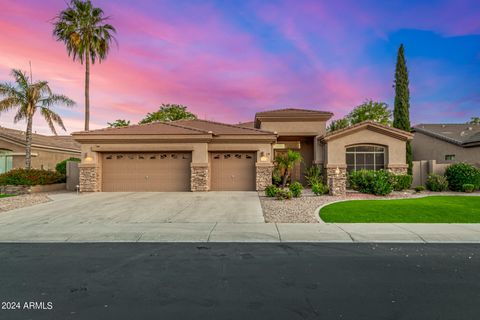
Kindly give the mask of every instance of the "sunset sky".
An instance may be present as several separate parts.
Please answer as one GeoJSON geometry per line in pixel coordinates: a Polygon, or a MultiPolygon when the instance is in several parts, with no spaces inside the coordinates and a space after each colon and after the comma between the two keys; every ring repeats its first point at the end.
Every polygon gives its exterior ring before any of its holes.
{"type": "MultiPolygon", "coordinates": [[[[176,103],[186,105],[201,118],[232,123],[251,120],[256,111],[287,107],[312,108],[334,112],[337,119],[368,98],[386,102],[393,108],[394,90],[392,86],[398,45],[404,42],[410,77],[412,123],[465,122],[472,116],[480,116],[480,1],[405,1],[334,0],[330,1],[249,1],[197,1],[176,0],[170,1],[138,0],[109,1],[93,0],[94,4],[103,8],[117,30],[118,47],[113,48],[107,60],[93,67],[91,79],[91,128],[99,128],[118,118],[128,119],[136,123],[148,112],[155,111],[161,103],[176,103]]],[[[47,80],[56,92],[66,94],[78,103],[74,108],[58,108],[70,132],[83,130],[84,67],[68,57],[64,46],[52,37],[52,18],[65,7],[65,0],[0,0],[0,81],[11,81],[10,70],[16,67],[27,71],[31,60],[34,79],[47,80]]],[[[0,125],[24,129],[24,123],[14,126],[11,114],[1,114],[0,125]]],[[[40,133],[48,133],[46,123],[36,117],[33,129],[40,133]]]]}

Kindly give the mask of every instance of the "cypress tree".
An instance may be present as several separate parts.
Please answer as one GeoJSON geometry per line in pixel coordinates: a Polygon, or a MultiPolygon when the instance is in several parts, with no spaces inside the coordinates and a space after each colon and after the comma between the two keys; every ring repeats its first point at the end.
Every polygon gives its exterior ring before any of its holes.
{"type": "MultiPolygon", "coordinates": [[[[410,106],[409,97],[410,99],[408,73],[404,53],[404,47],[402,43],[398,50],[394,84],[395,89],[394,114],[393,127],[410,132],[411,128],[409,112],[410,106]]],[[[413,158],[412,149],[410,142],[407,142],[406,149],[406,161],[408,165],[408,173],[412,175],[412,162],[413,158]]]]}

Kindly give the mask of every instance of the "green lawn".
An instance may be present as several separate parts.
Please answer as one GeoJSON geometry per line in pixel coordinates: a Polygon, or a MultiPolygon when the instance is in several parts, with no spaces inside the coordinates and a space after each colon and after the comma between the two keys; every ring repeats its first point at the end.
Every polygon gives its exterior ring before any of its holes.
{"type": "Polygon", "coordinates": [[[11,197],[16,195],[3,194],[0,194],[0,198],[11,197]]]}
{"type": "Polygon", "coordinates": [[[480,196],[430,196],[425,198],[390,200],[355,200],[330,204],[321,209],[320,214],[321,219],[326,222],[349,223],[480,223],[480,196]]]}

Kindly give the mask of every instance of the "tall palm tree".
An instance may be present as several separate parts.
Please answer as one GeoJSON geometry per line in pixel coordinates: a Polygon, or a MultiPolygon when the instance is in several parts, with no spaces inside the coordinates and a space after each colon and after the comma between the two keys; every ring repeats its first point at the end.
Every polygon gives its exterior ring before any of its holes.
{"type": "Polygon", "coordinates": [[[26,120],[27,124],[26,133],[26,145],[25,168],[31,169],[31,155],[32,131],[33,117],[38,109],[52,131],[56,136],[55,124],[59,125],[64,131],[65,129],[63,122],[60,116],[51,109],[54,105],[60,105],[72,106],[76,103],[64,95],[54,94],[46,81],[40,81],[32,82],[32,79],[27,76],[25,72],[14,69],[11,73],[15,80],[15,84],[5,83],[0,83],[0,97],[5,98],[0,101],[0,112],[8,111],[17,108],[17,112],[14,118],[15,123],[21,120],[26,120]]]}
{"type": "Polygon", "coordinates": [[[100,62],[106,58],[110,50],[111,43],[116,41],[114,35],[116,32],[115,27],[105,22],[110,18],[105,16],[102,9],[93,6],[91,0],[72,0],[67,8],[59,13],[59,15],[55,18],[53,34],[57,40],[65,43],[68,55],[72,57],[74,61],[79,60],[81,64],[85,64],[85,131],[89,130],[90,109],[89,92],[90,70],[90,62],[94,65],[96,61],[100,62]]]}

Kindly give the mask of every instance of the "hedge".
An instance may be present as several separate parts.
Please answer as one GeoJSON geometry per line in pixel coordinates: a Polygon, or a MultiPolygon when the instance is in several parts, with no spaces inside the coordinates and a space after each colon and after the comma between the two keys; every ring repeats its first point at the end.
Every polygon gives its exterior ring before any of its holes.
{"type": "Polygon", "coordinates": [[[35,169],[14,169],[0,175],[0,185],[27,185],[31,186],[36,185],[46,185],[65,182],[65,175],[58,172],[54,171],[35,169]]]}

